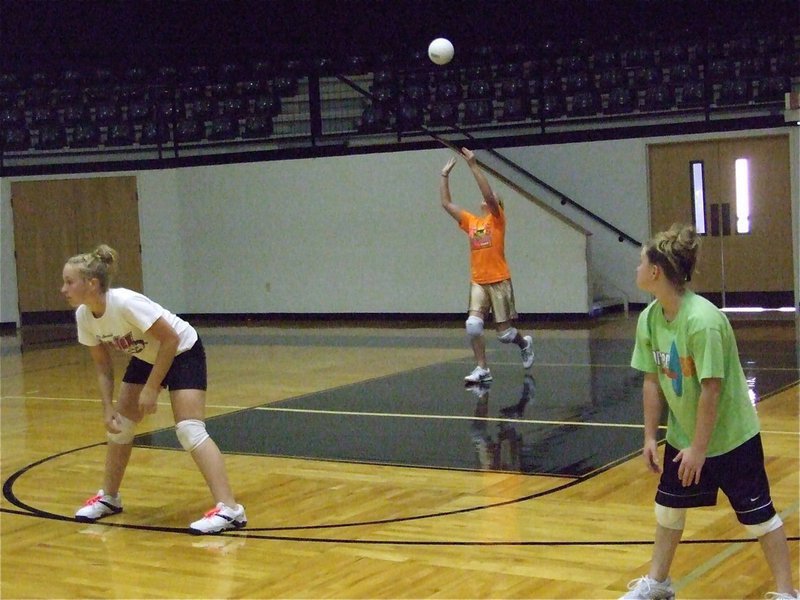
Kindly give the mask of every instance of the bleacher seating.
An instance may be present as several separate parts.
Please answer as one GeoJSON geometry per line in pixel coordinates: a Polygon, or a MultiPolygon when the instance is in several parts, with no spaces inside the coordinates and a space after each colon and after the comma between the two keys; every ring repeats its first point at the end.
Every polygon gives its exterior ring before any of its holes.
{"type": "Polygon", "coordinates": [[[760,32],[750,23],[740,29],[633,35],[610,34],[607,40],[565,35],[544,36],[536,41],[480,44],[458,54],[446,67],[433,66],[422,49],[343,57],[226,57],[217,62],[196,56],[181,65],[178,57],[164,56],[164,64],[130,65],[115,68],[88,64],[53,65],[18,73],[6,67],[0,74],[0,126],[5,151],[55,153],[68,149],[117,148],[173,143],[240,143],[244,140],[277,140],[284,136],[308,135],[313,119],[336,119],[337,128],[322,126],[323,134],[422,133],[426,125],[495,129],[500,136],[506,128],[526,126],[535,134],[553,121],[603,127],[612,122],[632,125],[642,116],[666,121],[703,110],[709,119],[717,112],[730,119],[746,110],[775,115],[787,92],[800,85],[800,32],[796,27],[760,32]],[[368,94],[337,89],[339,75],[354,79],[368,94]],[[320,115],[312,115],[312,85],[319,81],[320,115]]]}

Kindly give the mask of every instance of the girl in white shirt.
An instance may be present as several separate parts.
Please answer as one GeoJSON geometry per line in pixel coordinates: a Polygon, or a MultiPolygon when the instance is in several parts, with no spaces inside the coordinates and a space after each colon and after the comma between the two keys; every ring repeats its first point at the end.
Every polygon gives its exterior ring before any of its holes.
{"type": "Polygon", "coordinates": [[[123,511],[119,490],[132,451],[135,425],[146,415],[156,412],[158,395],[162,387],[168,388],[178,437],[183,448],[189,452],[206,480],[216,503],[215,507],[188,527],[193,534],[210,534],[244,526],[247,521],[244,509],[236,500],[230,488],[221,452],[205,430],[204,417],[207,382],[206,358],[202,343],[195,329],[188,323],[143,295],[124,288],[109,288],[117,259],[117,252],[106,245],[99,245],[94,251],[69,258],[64,267],[62,292],[71,306],[75,307],[79,342],[88,347],[96,368],[108,441],[107,454],[103,488],[75,513],[76,521],[89,522],[123,511]],[[114,378],[110,352],[112,348],[131,355],[116,404],[113,400],[114,378]]]}

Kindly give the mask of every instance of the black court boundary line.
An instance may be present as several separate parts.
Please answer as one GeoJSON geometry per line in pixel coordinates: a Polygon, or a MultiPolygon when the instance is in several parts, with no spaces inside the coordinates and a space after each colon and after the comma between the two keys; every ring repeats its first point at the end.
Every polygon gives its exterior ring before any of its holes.
{"type": "MultiPolygon", "coordinates": [[[[591,479],[639,455],[636,450],[584,476],[580,476],[569,482],[544,491],[501,502],[447,511],[411,516],[350,523],[266,528],[251,528],[244,532],[245,537],[283,541],[391,545],[470,545],[474,546],[495,545],[563,546],[580,545],[589,546],[612,545],[631,545],[652,544],[651,540],[597,542],[555,541],[521,541],[511,542],[449,541],[391,540],[356,540],[344,538],[313,538],[267,535],[249,535],[249,532],[316,530],[398,523],[467,513],[515,504],[551,494],[591,479]]],[[[8,477],[3,485],[3,497],[22,510],[16,511],[0,507],[0,513],[5,513],[36,517],[87,525],[67,516],[44,511],[22,502],[13,492],[13,486],[17,479],[35,467],[63,456],[103,445],[107,442],[99,442],[52,455],[29,464],[8,477]]],[[[170,533],[188,534],[188,528],[163,527],[129,524],[116,524],[112,522],[98,521],[103,526],[170,533]]],[[[734,539],[727,540],[688,540],[684,543],[732,543],[758,541],[757,539],[734,539]]],[[[761,403],[799,383],[800,380],[761,397],[761,403]]],[[[253,409],[258,407],[250,407],[237,411],[216,415],[213,419],[253,409]]],[[[799,541],[799,536],[789,536],[787,541],[799,541]]],[[[216,535],[239,537],[227,532],[216,535]]],[[[382,376],[364,381],[378,380],[391,376],[382,376]]],[[[346,384],[332,390],[356,384],[346,384]]],[[[154,431],[167,431],[169,427],[154,431]]],[[[428,367],[416,367],[412,371],[428,367]]],[[[335,461],[356,464],[350,461],[335,461]]],[[[311,394],[303,394],[300,398],[311,394]]]]}

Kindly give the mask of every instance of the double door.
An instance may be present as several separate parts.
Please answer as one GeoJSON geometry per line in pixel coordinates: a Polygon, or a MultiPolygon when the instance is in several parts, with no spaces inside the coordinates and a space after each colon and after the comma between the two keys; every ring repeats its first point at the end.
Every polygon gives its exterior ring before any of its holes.
{"type": "Polygon", "coordinates": [[[789,147],[788,135],[650,145],[648,150],[651,214],[651,232],[667,229],[673,222],[694,223],[704,230],[700,254],[691,287],[722,307],[757,306],[768,308],[793,305],[792,246],[789,147]]]}

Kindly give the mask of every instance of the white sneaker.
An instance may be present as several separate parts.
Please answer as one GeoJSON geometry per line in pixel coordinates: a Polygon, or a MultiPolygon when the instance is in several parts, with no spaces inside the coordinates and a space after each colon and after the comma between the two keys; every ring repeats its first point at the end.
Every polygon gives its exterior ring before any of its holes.
{"type": "Polygon", "coordinates": [[[620,600],[674,600],[675,596],[675,592],[671,586],[671,580],[668,576],[663,582],[659,582],[647,576],[644,576],[632,581],[628,584],[629,592],[620,598],[620,600]]]}
{"type": "Polygon", "coordinates": [[[771,600],[795,600],[800,599],[800,590],[795,590],[793,594],[789,594],[780,592],[768,592],[765,597],[766,599],[771,600]]]}
{"type": "Polygon", "coordinates": [[[210,510],[200,519],[190,524],[189,528],[189,532],[196,535],[205,534],[215,534],[230,529],[236,529],[246,526],[247,520],[243,506],[238,503],[235,509],[229,507],[220,501],[214,508],[210,510]]]}
{"type": "Polygon", "coordinates": [[[99,519],[109,515],[117,514],[123,511],[120,495],[114,496],[107,495],[101,488],[96,495],[88,499],[80,509],[75,514],[75,519],[80,522],[93,523],[99,519]]]}
{"type": "Polygon", "coordinates": [[[525,340],[526,344],[525,348],[521,349],[521,354],[523,363],[523,367],[527,369],[531,367],[534,361],[533,341],[531,336],[524,336],[523,339],[525,340]]]}
{"type": "Polygon", "coordinates": [[[463,380],[467,383],[479,383],[484,382],[491,381],[493,378],[489,369],[478,366],[476,366],[474,370],[467,376],[463,380]]]}

